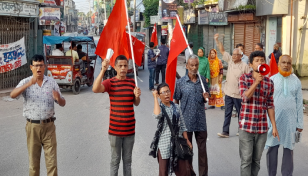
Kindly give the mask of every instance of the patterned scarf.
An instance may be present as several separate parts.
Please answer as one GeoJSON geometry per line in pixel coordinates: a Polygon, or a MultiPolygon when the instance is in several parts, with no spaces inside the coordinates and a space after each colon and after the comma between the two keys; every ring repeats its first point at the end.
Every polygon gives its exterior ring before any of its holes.
{"type": "MultiPolygon", "coordinates": [[[[150,149],[149,155],[154,157],[155,159],[157,156],[157,152],[159,139],[161,135],[163,128],[165,118],[167,118],[167,117],[163,112],[162,117],[163,118],[160,118],[158,123],[156,132],[151,144],[150,149]]],[[[171,176],[174,171],[174,169],[177,165],[178,158],[175,153],[175,148],[174,141],[175,139],[170,136],[171,140],[170,141],[170,154],[169,170],[168,172],[170,176],[171,176]]],[[[179,117],[180,119],[180,115],[177,111],[175,105],[172,101],[170,101],[173,111],[173,115],[171,120],[173,128],[174,131],[176,136],[178,136],[180,124],[179,117]]],[[[160,105],[161,109],[165,107],[164,106],[161,101],[160,105]]],[[[169,127],[168,125],[167,123],[167,127],[169,127]]]]}
{"type": "Polygon", "coordinates": [[[210,74],[211,78],[216,78],[219,74],[220,73],[219,60],[217,56],[217,51],[215,49],[211,49],[210,52],[211,53],[211,51],[214,51],[216,55],[215,59],[211,59],[211,55],[210,53],[208,57],[208,58],[210,66],[210,74]]]}

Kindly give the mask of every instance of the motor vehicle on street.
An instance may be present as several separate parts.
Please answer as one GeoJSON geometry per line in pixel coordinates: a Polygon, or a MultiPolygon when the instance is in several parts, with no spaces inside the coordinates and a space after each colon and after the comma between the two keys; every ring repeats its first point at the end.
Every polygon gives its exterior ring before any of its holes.
{"type": "Polygon", "coordinates": [[[45,53],[48,70],[47,71],[47,76],[54,78],[58,84],[60,88],[68,89],[72,89],[74,94],[80,94],[80,87],[83,85],[87,85],[89,88],[93,85],[96,60],[97,57],[95,53],[96,47],[94,40],[92,36],[79,36],[75,37],[65,36],[44,36],[43,41],[45,48],[45,53]],[[61,43],[64,47],[63,43],[72,43],[73,41],[76,45],[81,44],[82,46],[82,51],[87,55],[82,58],[78,58],[81,60],[78,62],[73,63],[73,56],[53,56],[46,54],[51,52],[46,52],[46,45],[53,45],[61,43]]]}

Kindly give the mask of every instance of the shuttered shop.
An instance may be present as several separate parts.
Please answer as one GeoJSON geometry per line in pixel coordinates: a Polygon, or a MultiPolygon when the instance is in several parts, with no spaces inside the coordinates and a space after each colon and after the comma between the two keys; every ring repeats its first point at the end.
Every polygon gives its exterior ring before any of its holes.
{"type": "MultiPolygon", "coordinates": [[[[203,28],[203,45],[205,49],[207,56],[208,56],[210,50],[216,47],[214,39],[214,36],[216,33],[223,34],[225,35],[220,35],[219,39],[223,44],[225,51],[230,52],[228,53],[232,52],[231,50],[232,46],[231,39],[231,26],[230,24],[226,26],[216,26],[204,25],[203,28]]],[[[218,58],[222,59],[222,56],[220,52],[218,52],[218,58]]]]}
{"type": "Polygon", "coordinates": [[[254,50],[254,46],[258,43],[260,42],[260,32],[258,26],[260,26],[259,23],[242,23],[238,24],[234,24],[234,46],[235,46],[240,43],[244,45],[245,47],[244,51],[245,55],[249,56],[251,52],[255,51],[254,50]]]}

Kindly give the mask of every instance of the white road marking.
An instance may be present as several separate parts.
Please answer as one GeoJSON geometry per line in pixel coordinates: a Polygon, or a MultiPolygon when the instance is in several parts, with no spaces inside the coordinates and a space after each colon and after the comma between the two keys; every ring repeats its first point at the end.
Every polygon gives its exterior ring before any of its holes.
{"type": "Polygon", "coordinates": [[[140,82],[143,82],[143,80],[142,80],[138,77],[137,77],[140,82]]]}

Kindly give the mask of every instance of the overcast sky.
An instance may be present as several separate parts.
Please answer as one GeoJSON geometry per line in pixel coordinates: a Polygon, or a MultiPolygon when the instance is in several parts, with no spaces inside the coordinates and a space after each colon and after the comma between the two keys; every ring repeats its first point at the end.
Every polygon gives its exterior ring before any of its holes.
{"type": "Polygon", "coordinates": [[[74,0],[76,7],[77,10],[78,8],[79,12],[83,12],[87,13],[89,10],[89,1],[90,1],[90,4],[92,8],[93,6],[93,0],[79,0],[74,0]]]}

